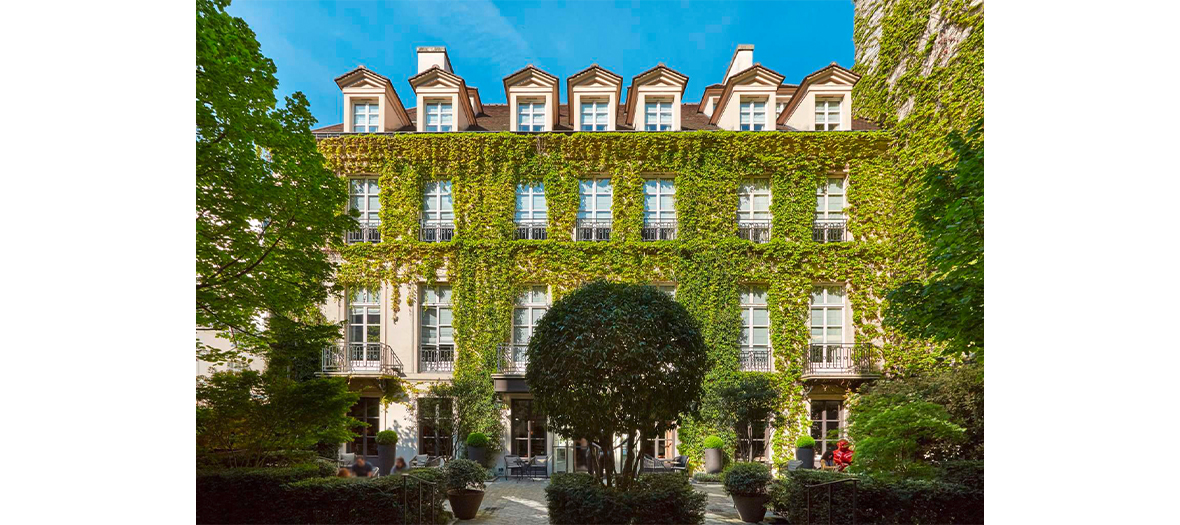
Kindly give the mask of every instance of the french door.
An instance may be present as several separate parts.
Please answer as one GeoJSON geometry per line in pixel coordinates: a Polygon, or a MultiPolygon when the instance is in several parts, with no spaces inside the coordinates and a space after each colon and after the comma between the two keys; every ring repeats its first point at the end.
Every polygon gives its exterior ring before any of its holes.
{"type": "Polygon", "coordinates": [[[380,398],[361,397],[350,410],[350,416],[369,425],[356,431],[358,435],[354,440],[346,445],[346,451],[360,456],[377,456],[377,448],[375,438],[376,434],[380,429],[380,398]]]}
{"type": "Polygon", "coordinates": [[[531,399],[516,399],[511,402],[511,421],[512,441],[511,446],[512,454],[523,458],[547,455],[547,424],[545,415],[534,411],[531,399]]]}

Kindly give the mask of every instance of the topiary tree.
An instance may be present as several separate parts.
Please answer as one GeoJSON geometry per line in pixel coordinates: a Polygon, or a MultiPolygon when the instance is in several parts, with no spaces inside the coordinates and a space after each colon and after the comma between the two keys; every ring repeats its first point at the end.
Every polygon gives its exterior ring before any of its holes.
{"type": "MultiPolygon", "coordinates": [[[[778,382],[765,373],[755,372],[742,372],[737,374],[733,382],[720,387],[714,400],[717,405],[717,413],[723,425],[734,430],[740,437],[744,437],[748,443],[752,443],[754,426],[756,422],[765,420],[767,425],[773,425],[782,403],[782,389],[778,382]]],[[[744,459],[753,462],[755,454],[752,447],[747,447],[744,459]]]]}
{"type": "Polygon", "coordinates": [[[564,436],[587,439],[602,448],[602,461],[591,461],[596,479],[608,485],[628,489],[639,473],[641,462],[636,452],[639,436],[659,435],[676,427],[683,414],[697,413],[703,393],[703,381],[709,366],[705,345],[698,323],[680,304],[651,286],[596,281],[586,285],[555,302],[536,327],[529,345],[526,378],[537,408],[545,412],[554,431],[564,436]],[[613,463],[613,450],[621,446],[631,452],[617,469],[613,463]],[[626,436],[617,445],[614,436],[626,436]]]}

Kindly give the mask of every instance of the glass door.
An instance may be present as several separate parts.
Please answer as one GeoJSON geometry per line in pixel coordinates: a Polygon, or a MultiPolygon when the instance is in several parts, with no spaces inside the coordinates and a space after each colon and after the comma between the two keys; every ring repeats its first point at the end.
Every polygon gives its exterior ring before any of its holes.
{"type": "Polygon", "coordinates": [[[544,414],[534,413],[531,399],[517,399],[512,401],[511,406],[512,454],[525,458],[547,455],[547,424],[544,414]]]}
{"type": "Polygon", "coordinates": [[[377,456],[377,450],[375,438],[376,434],[380,429],[380,398],[360,398],[349,411],[350,416],[369,425],[356,431],[358,435],[354,440],[346,444],[346,452],[355,454],[359,456],[377,456]]]}

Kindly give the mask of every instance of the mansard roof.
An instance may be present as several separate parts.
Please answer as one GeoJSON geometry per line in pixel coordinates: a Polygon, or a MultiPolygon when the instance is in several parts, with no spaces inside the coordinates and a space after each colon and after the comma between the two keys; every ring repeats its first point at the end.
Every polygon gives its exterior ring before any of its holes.
{"type": "Polygon", "coordinates": [[[568,77],[567,78],[567,103],[572,106],[574,103],[573,93],[575,84],[579,84],[589,81],[595,81],[601,79],[605,84],[614,85],[617,101],[621,92],[623,77],[612,72],[595,63],[590,66],[568,77]]]}
{"type": "Polygon", "coordinates": [[[860,75],[840,66],[835,61],[831,64],[806,76],[800,84],[789,102],[777,118],[776,123],[784,124],[800,103],[802,96],[811,85],[830,79],[851,86],[860,79],[860,75]]]}
{"type": "Polygon", "coordinates": [[[637,112],[635,107],[638,99],[638,87],[658,82],[662,80],[674,87],[678,86],[682,97],[690,77],[668,67],[661,62],[649,69],[634,76],[631,85],[628,89],[626,104],[626,125],[633,125],[635,116],[637,112]]]}

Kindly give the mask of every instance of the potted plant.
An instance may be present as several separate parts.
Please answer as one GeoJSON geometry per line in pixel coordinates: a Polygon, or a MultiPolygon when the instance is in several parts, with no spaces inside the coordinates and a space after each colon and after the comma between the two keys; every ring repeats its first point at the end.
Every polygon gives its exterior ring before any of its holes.
{"type": "Polygon", "coordinates": [[[812,437],[805,435],[797,439],[796,444],[796,459],[802,462],[798,468],[803,469],[815,469],[814,462],[815,457],[814,453],[815,441],[812,437]]]}
{"type": "Polygon", "coordinates": [[[766,465],[761,463],[742,462],[736,464],[725,473],[723,482],[725,490],[732,498],[742,520],[751,523],[757,523],[763,520],[766,510],[765,506],[769,499],[767,488],[772,479],[769,469],[766,465]]]}
{"type": "Polygon", "coordinates": [[[377,433],[376,437],[378,456],[378,460],[377,465],[380,469],[381,475],[387,475],[391,474],[394,466],[396,453],[396,446],[399,438],[396,432],[392,430],[384,430],[377,433]]]}
{"type": "Polygon", "coordinates": [[[724,458],[722,450],[724,443],[721,438],[714,436],[709,436],[704,440],[705,454],[705,472],[709,474],[716,474],[722,471],[724,464],[724,458]]]}
{"type": "Polygon", "coordinates": [[[455,517],[461,520],[467,520],[475,518],[483,498],[487,472],[483,466],[469,459],[456,459],[446,463],[442,470],[447,489],[447,496],[455,517]]]}
{"type": "Polygon", "coordinates": [[[466,437],[467,457],[471,460],[483,465],[486,457],[486,450],[489,444],[489,440],[486,435],[480,432],[472,432],[466,437]]]}

